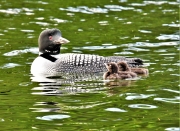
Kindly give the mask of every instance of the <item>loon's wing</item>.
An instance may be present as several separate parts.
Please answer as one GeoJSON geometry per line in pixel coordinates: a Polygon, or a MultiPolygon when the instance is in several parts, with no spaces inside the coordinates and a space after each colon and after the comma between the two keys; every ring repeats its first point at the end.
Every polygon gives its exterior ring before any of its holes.
{"type": "Polygon", "coordinates": [[[59,58],[56,61],[56,67],[57,67],[56,71],[59,72],[77,72],[75,73],[82,72],[101,72],[106,70],[105,65],[104,67],[105,59],[105,58],[101,56],[96,55],[82,54],[75,54],[69,53],[67,54],[61,54],[59,58]]]}
{"type": "Polygon", "coordinates": [[[130,67],[137,67],[143,65],[143,60],[139,58],[128,58],[121,56],[109,56],[105,58],[109,59],[111,61],[118,62],[123,61],[127,62],[130,67]]]}
{"type": "Polygon", "coordinates": [[[58,72],[77,72],[75,73],[82,72],[101,72],[106,71],[106,67],[105,67],[104,63],[110,62],[114,62],[125,61],[132,67],[143,64],[142,63],[142,60],[138,58],[127,58],[120,56],[113,56],[105,57],[97,55],[83,54],[68,53],[66,54],[60,54],[58,59],[56,61],[55,70],[58,72]]]}

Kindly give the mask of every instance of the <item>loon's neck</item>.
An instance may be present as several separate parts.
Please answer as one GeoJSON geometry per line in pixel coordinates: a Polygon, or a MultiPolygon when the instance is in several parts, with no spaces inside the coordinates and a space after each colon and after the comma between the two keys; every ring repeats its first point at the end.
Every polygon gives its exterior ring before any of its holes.
{"type": "Polygon", "coordinates": [[[41,53],[40,51],[39,56],[40,56],[52,62],[54,62],[58,59],[54,57],[47,53],[41,53]]]}

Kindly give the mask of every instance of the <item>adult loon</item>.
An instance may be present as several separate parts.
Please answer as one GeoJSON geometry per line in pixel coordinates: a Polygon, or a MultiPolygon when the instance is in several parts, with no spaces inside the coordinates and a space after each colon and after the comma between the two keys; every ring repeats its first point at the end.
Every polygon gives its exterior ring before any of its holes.
{"type": "Polygon", "coordinates": [[[105,57],[97,55],[86,54],[82,54],[70,53],[60,54],[60,49],[62,44],[66,44],[70,41],[62,37],[61,32],[59,29],[54,28],[52,29],[47,29],[41,32],[38,39],[39,51],[39,56],[32,62],[31,69],[31,74],[35,76],[38,75],[52,76],[57,75],[63,73],[82,73],[80,72],[87,73],[95,73],[107,71],[106,67],[105,67],[104,63],[113,62],[125,61],[129,64],[128,65],[132,67],[136,67],[140,65],[143,65],[143,61],[141,59],[137,58],[127,58],[120,56],[113,56],[105,57]]]}

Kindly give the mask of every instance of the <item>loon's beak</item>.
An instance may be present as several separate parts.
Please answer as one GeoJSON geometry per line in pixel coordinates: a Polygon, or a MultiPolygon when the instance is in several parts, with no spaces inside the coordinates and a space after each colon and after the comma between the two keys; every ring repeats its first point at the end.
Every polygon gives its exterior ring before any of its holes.
{"type": "Polygon", "coordinates": [[[70,41],[62,37],[60,37],[56,40],[53,41],[57,44],[65,44],[70,42],[70,41]]]}

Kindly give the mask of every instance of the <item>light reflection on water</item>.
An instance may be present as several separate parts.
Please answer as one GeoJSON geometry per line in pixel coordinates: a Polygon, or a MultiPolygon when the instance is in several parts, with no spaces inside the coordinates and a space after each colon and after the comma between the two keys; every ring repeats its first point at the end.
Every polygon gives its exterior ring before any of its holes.
{"type": "Polygon", "coordinates": [[[157,106],[145,104],[132,104],[127,107],[133,108],[146,109],[152,109],[157,108],[157,106]]]}
{"type": "Polygon", "coordinates": [[[42,120],[46,120],[51,121],[55,119],[63,119],[71,117],[69,115],[65,115],[61,114],[62,115],[58,114],[60,115],[49,115],[41,117],[35,117],[38,119],[42,120]]]}

